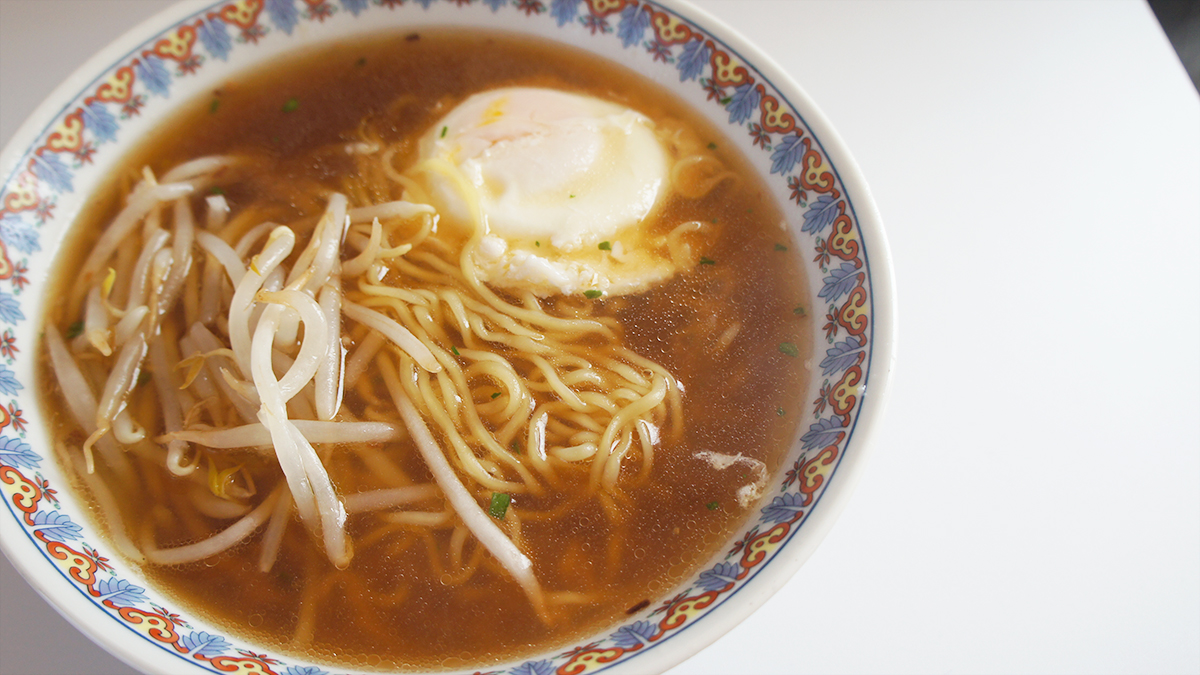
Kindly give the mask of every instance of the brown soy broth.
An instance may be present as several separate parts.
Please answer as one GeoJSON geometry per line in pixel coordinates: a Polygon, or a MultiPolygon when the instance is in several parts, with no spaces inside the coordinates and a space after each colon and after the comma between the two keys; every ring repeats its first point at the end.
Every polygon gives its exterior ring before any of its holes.
{"type": "MultiPolygon", "coordinates": [[[[552,496],[515,495],[511,508],[518,514],[562,510],[557,520],[524,520],[521,533],[538,578],[547,591],[599,591],[605,601],[575,606],[553,627],[540,622],[521,590],[488,555],[481,555],[478,572],[460,584],[444,583],[448,529],[428,535],[400,531],[379,536],[374,518],[350,518],[349,531],[356,541],[375,536],[375,544],[358,546],[349,570],[335,571],[303,527],[293,521],[272,572],[259,574],[257,537],[205,563],[144,570],[157,588],[223,629],[274,650],[352,667],[417,669],[476,665],[558,648],[622,619],[630,608],[657,602],[723,544],[733,529],[757,512],[737,505],[736,491],[753,478],[739,464],[719,472],[695,454],[705,451],[759,458],[773,473],[794,434],[807,379],[804,365],[812,346],[794,308],[808,303],[808,290],[790,252],[777,205],[717,130],[644,78],[577,50],[497,33],[431,31],[381,36],[293,57],[201,96],[130,157],[126,175],[147,164],[159,173],[194,156],[247,151],[269,157],[270,175],[243,180],[225,195],[236,213],[239,203],[277,193],[278,222],[316,214],[324,205],[294,199],[296,183],[330,187],[351,165],[345,157],[321,149],[351,141],[364,120],[388,142],[416,137],[461,99],[480,90],[513,85],[555,86],[621,102],[656,119],[684,119],[743,178],[724,182],[695,203],[673,197],[661,214],[664,227],[696,219],[721,232],[705,263],[642,295],[596,301],[596,312],[619,318],[632,349],[670,369],[684,387],[682,440],[656,447],[653,480],[616,501],[620,522],[613,522],[595,498],[577,499],[588,491],[586,477],[565,476],[565,490],[552,496]],[[321,605],[305,648],[292,646],[306,592],[321,605]],[[786,356],[778,347],[785,342],[797,344],[801,357],[786,356]],[[719,337],[739,326],[734,339],[723,349],[719,337]]],[[[355,454],[332,449],[322,455],[340,494],[383,487],[355,454]]],[[[154,489],[126,490],[125,513],[151,513],[158,493],[174,508],[188,508],[164,472],[154,489]]],[[[78,260],[119,206],[110,198],[78,232],[64,258],[78,260]]],[[[228,526],[193,513],[175,538],[160,533],[160,546],[184,544],[228,526]]],[[[414,449],[405,443],[378,448],[417,480],[431,479],[414,449]]],[[[278,476],[264,471],[259,489],[268,490],[278,476]]],[[[478,548],[472,541],[464,547],[465,560],[478,548]]],[[[78,431],[66,436],[78,447],[78,431]]]]}

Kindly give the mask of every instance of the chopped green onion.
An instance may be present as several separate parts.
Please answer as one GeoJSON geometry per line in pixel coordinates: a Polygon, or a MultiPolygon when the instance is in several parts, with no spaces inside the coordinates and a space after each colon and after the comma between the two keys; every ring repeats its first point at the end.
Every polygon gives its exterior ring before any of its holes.
{"type": "Polygon", "coordinates": [[[719,507],[719,502],[713,501],[706,504],[707,509],[711,511],[712,510],[717,510],[719,507]]]}
{"type": "Polygon", "coordinates": [[[782,244],[776,243],[774,246],[774,250],[779,251],[787,251],[788,247],[782,244]]]}
{"type": "Polygon", "coordinates": [[[209,108],[209,114],[215,114],[220,106],[220,99],[214,98],[211,102],[209,108]]]}
{"type": "Polygon", "coordinates": [[[212,186],[208,192],[213,195],[224,195],[225,193],[223,189],[217,186],[212,186]]]}
{"type": "Polygon", "coordinates": [[[540,241],[535,241],[535,246],[540,247],[540,241]]]}
{"type": "Polygon", "coordinates": [[[440,135],[441,139],[445,137],[448,131],[448,126],[443,126],[440,135]]]}
{"type": "Polygon", "coordinates": [[[456,356],[460,356],[461,354],[460,353],[455,346],[451,346],[451,352],[456,356]]]}
{"type": "Polygon", "coordinates": [[[798,306],[794,308],[793,313],[798,316],[806,316],[806,311],[804,306],[798,306]]]}
{"type": "Polygon", "coordinates": [[[569,194],[569,198],[573,199],[577,195],[571,194],[569,194]]]}
{"type": "Polygon", "coordinates": [[[599,244],[598,247],[600,250],[611,251],[612,249],[611,243],[608,241],[604,241],[599,244]]]}
{"type": "Polygon", "coordinates": [[[491,394],[491,399],[495,399],[501,396],[501,392],[495,392],[491,394]]]}
{"type": "Polygon", "coordinates": [[[508,508],[511,502],[511,496],[505,493],[493,493],[491,499],[488,511],[489,515],[498,520],[503,520],[506,514],[508,508]]]}
{"type": "Polygon", "coordinates": [[[593,289],[589,289],[584,292],[584,296],[589,299],[596,299],[602,297],[603,293],[601,290],[593,289]]]}
{"type": "Polygon", "coordinates": [[[798,357],[800,353],[798,348],[794,343],[788,342],[784,342],[779,344],[779,351],[784,354],[791,357],[798,357]]]}
{"type": "Polygon", "coordinates": [[[68,339],[73,339],[81,335],[84,329],[84,325],[83,321],[78,321],[71,324],[67,329],[65,337],[68,339]]]}
{"type": "Polygon", "coordinates": [[[709,258],[705,257],[700,257],[699,263],[703,265],[715,265],[715,261],[709,258]]]}
{"type": "Polygon", "coordinates": [[[516,452],[520,452],[521,449],[518,440],[515,439],[511,441],[509,446],[512,451],[516,452]]]}
{"type": "Polygon", "coordinates": [[[777,411],[777,415],[781,417],[785,415],[785,411],[782,407],[778,407],[776,413],[777,411]]]}
{"type": "Polygon", "coordinates": [[[140,387],[150,381],[151,375],[149,371],[144,370],[139,374],[136,386],[140,387]]]}
{"type": "Polygon", "coordinates": [[[293,112],[298,109],[299,105],[299,100],[295,98],[291,98],[286,101],[282,107],[282,112],[293,112]]]}
{"type": "Polygon", "coordinates": [[[716,143],[714,142],[710,142],[707,146],[709,150],[714,150],[718,147],[716,143]]]}

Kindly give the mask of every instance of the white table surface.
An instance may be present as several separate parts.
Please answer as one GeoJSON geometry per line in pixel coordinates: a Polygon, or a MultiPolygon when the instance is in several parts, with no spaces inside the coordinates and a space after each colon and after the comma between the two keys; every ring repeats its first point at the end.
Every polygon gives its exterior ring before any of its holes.
{"type": "MultiPolygon", "coordinates": [[[[736,673],[1200,673],[1200,100],[1148,8],[1140,2],[794,2],[783,0],[706,0],[696,3],[732,24],[790,71],[838,128],[873,188],[893,248],[898,289],[900,350],[892,399],[871,464],[849,506],[821,548],[781,592],[723,639],[670,672],[674,675],[736,673]]],[[[28,113],[70,72],[119,33],[167,4],[158,0],[0,0],[0,145],[6,142],[28,113]]],[[[74,631],[32,592],[0,556],[0,673],[118,674],[133,672],[74,631]]]]}

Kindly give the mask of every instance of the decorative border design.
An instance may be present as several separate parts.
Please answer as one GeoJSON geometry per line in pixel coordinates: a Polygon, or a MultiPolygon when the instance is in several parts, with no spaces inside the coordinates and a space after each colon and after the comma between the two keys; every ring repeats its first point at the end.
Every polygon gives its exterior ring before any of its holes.
{"type": "MultiPolygon", "coordinates": [[[[296,664],[236,646],[225,637],[192,627],[183,617],[151,601],[147,590],[129,582],[109,559],[83,540],[85,529],[61,509],[56,490],[38,470],[45,457],[27,444],[22,385],[11,367],[33,357],[18,346],[17,325],[25,320],[21,294],[30,281],[29,257],[41,250],[41,228],[54,219],[59,197],[74,190],[73,180],[154,97],[170,98],[173,83],[198,73],[210,59],[226,61],[232,52],[290,38],[301,23],[320,24],[341,11],[357,19],[409,5],[426,11],[434,3],[509,12],[531,21],[552,21],[559,29],[580,24],[592,39],[618,40],[623,49],[643,52],[643,58],[675,68],[681,81],[703,89],[707,102],[728,112],[728,130],[749,133],[753,147],[769,155],[771,179],[785,184],[797,215],[794,241],[812,242],[813,261],[825,275],[813,301],[825,306],[826,353],[819,365],[823,381],[812,405],[811,424],[800,439],[801,452],[757,520],[718,563],[699,573],[686,589],[600,639],[556,655],[479,675],[581,675],[621,663],[659,645],[730,598],[763,568],[803,525],[840,463],[857,421],[870,362],[873,321],[871,280],[854,210],[821,144],[785,98],[734,50],[685,18],[646,0],[359,0],[235,0],[211,5],[153,38],[112,67],[44,129],[0,190],[0,396],[0,467],[0,494],[23,530],[54,566],[97,606],[151,642],[206,671],[290,675],[329,675],[322,667],[296,664]]],[[[800,306],[795,312],[802,318],[813,312],[800,306]]]]}

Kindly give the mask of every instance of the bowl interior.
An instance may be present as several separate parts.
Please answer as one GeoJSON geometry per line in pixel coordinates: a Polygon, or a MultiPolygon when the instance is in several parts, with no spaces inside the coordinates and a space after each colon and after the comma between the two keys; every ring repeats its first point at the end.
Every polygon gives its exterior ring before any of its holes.
{"type": "Polygon", "coordinates": [[[3,549],[31,583],[82,631],[133,666],[155,672],[238,670],[304,675],[328,672],[329,667],[271,654],[188,615],[121,561],[91,525],[87,508],[67,492],[68,480],[55,464],[35,388],[39,334],[49,271],[61,237],[109,170],[169,112],[234,75],[294,50],[368,33],[446,25],[506,30],[570,43],[642,73],[688,102],[738,146],[784,208],[790,251],[802,261],[812,294],[811,305],[797,309],[798,321],[813,338],[810,390],[795,405],[804,411],[797,438],[757,509],[720,552],[690,579],[618,625],[570,650],[494,667],[493,671],[525,675],[599,670],[658,671],[676,664],[728,630],[787,580],[830,527],[854,483],[871,419],[879,414],[891,358],[891,275],[885,239],[865,185],[833,130],[794,83],[757,50],[704,14],[682,3],[623,0],[412,0],[403,3],[386,0],[241,0],[184,3],[129,33],[82,67],[23,126],[0,159],[0,403],[0,486],[8,512],[0,514],[3,549]]]}

